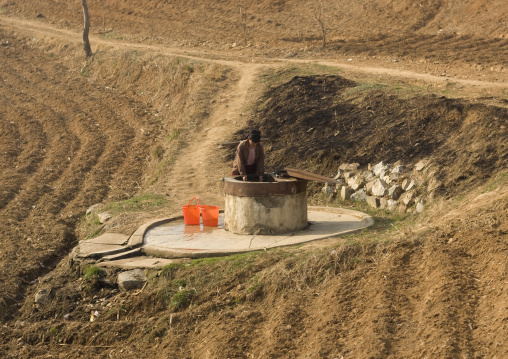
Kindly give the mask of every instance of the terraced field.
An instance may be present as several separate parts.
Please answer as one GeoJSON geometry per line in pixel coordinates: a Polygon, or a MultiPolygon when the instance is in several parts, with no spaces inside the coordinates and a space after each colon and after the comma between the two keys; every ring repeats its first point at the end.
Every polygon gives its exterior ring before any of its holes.
{"type": "MultiPolygon", "coordinates": [[[[508,195],[506,170],[508,163],[508,31],[505,19],[508,11],[504,0],[458,1],[337,1],[323,13],[329,28],[327,47],[322,48],[317,18],[321,1],[255,0],[239,3],[227,1],[91,2],[93,59],[84,60],[80,42],[82,14],[78,3],[49,0],[0,1],[0,322],[0,356],[7,358],[304,358],[508,358],[508,279],[508,195]],[[211,204],[222,204],[220,177],[229,174],[233,150],[219,144],[239,140],[250,127],[259,127],[271,141],[265,141],[268,171],[289,165],[334,177],[339,163],[360,162],[364,167],[382,160],[412,165],[421,160],[429,162],[429,181],[420,189],[427,199],[423,213],[388,213],[370,208],[377,224],[367,232],[346,238],[334,238],[299,247],[205,260],[175,262],[163,270],[148,271],[150,282],[144,290],[121,293],[114,282],[118,269],[109,270],[103,282],[91,283],[70,254],[77,242],[102,230],[130,232],[148,217],[175,216],[194,194],[211,204]],[[93,232],[82,228],[91,218],[83,213],[97,202],[109,208],[136,202],[142,195],[155,195],[165,206],[115,215],[106,225],[94,223],[93,232]],[[36,303],[38,290],[48,290],[48,301],[36,303]],[[91,322],[90,312],[101,313],[91,322]]],[[[319,184],[310,185],[310,201],[326,205],[361,206],[321,196],[319,184]]]]}

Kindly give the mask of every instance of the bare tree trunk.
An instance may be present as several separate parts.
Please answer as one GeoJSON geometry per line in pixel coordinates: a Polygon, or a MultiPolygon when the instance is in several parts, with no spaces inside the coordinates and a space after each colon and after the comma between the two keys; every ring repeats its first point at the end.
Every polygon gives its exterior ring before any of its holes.
{"type": "Polygon", "coordinates": [[[105,0],[102,0],[102,4],[103,12],[102,10],[103,16],[103,30],[105,33],[105,0]]]}
{"type": "Polygon", "coordinates": [[[322,34],[322,47],[325,48],[326,44],[326,28],[324,23],[322,22],[320,22],[322,34]]]}
{"type": "Polygon", "coordinates": [[[89,41],[89,36],[90,20],[86,0],[82,0],[82,4],[84,17],[83,40],[83,45],[85,53],[87,58],[92,56],[92,52],[89,41]]]}
{"type": "Polygon", "coordinates": [[[313,15],[320,27],[322,34],[322,48],[325,48],[326,44],[326,40],[327,28],[323,16],[324,18],[324,11],[323,6],[321,2],[319,2],[316,8],[315,6],[313,10],[313,15]]]}
{"type": "Polygon", "coordinates": [[[244,42],[244,46],[247,46],[247,23],[246,14],[244,10],[240,6],[240,15],[241,23],[243,31],[244,42]]]}

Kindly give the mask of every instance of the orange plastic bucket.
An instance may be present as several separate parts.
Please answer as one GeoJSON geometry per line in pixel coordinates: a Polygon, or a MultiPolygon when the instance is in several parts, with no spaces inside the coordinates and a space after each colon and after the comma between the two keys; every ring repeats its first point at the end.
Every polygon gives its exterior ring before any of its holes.
{"type": "Polygon", "coordinates": [[[201,205],[200,208],[204,226],[218,226],[219,210],[220,208],[217,206],[211,206],[201,205]]]}
{"type": "Polygon", "coordinates": [[[189,204],[182,206],[184,221],[186,225],[199,225],[200,223],[200,209],[199,204],[200,200],[199,197],[194,197],[187,203],[189,204]],[[190,203],[197,198],[198,202],[197,205],[191,205],[190,203]]]}

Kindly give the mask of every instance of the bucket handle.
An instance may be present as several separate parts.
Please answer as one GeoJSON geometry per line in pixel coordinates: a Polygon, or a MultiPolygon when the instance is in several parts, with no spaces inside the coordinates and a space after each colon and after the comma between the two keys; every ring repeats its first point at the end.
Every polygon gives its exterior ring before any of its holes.
{"type": "Polygon", "coordinates": [[[189,206],[192,201],[197,198],[198,200],[198,202],[196,206],[199,206],[200,200],[200,198],[196,196],[194,197],[189,201],[187,206],[189,206]]]}

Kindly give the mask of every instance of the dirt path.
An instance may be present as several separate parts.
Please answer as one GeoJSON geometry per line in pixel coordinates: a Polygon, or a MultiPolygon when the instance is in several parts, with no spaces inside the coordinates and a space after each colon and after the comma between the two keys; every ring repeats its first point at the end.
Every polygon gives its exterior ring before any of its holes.
{"type": "MultiPolygon", "coordinates": [[[[366,61],[354,58],[356,63],[325,59],[313,58],[305,59],[275,58],[243,55],[234,53],[192,49],[162,45],[153,45],[110,40],[106,40],[96,36],[90,36],[91,45],[97,47],[96,51],[105,48],[124,48],[145,50],[159,52],[167,55],[180,56],[202,61],[208,61],[227,65],[235,68],[250,63],[257,63],[272,67],[276,67],[294,63],[312,63],[341,68],[350,71],[379,76],[378,75],[419,80],[432,83],[454,83],[479,88],[508,89],[508,82],[503,80],[506,75],[499,73],[495,81],[487,81],[471,79],[476,74],[468,68],[463,71],[469,75],[468,79],[445,74],[433,75],[423,71],[416,71],[405,69],[406,66],[418,67],[414,65],[395,62],[389,66],[382,67],[378,65],[373,65],[373,62],[382,62],[382,60],[366,61]]],[[[81,34],[70,30],[57,28],[49,24],[39,21],[15,18],[0,15],[0,26],[16,29],[25,32],[33,32],[37,35],[50,38],[57,37],[63,40],[81,43],[81,34]]],[[[479,74],[475,76],[485,76],[479,74]]]]}
{"type": "MultiPolygon", "coordinates": [[[[221,181],[222,177],[230,175],[231,164],[225,163],[223,157],[217,150],[221,142],[230,137],[233,128],[239,128],[246,125],[245,107],[253,93],[252,89],[255,77],[261,65],[253,64],[236,64],[234,77],[240,78],[233,86],[220,95],[220,103],[214,107],[214,111],[205,124],[202,124],[194,134],[199,140],[190,138],[173,167],[168,185],[177,201],[182,203],[196,195],[200,195],[203,204],[223,206],[223,195],[221,181]]],[[[235,151],[233,146],[230,151],[235,151]]]]}

